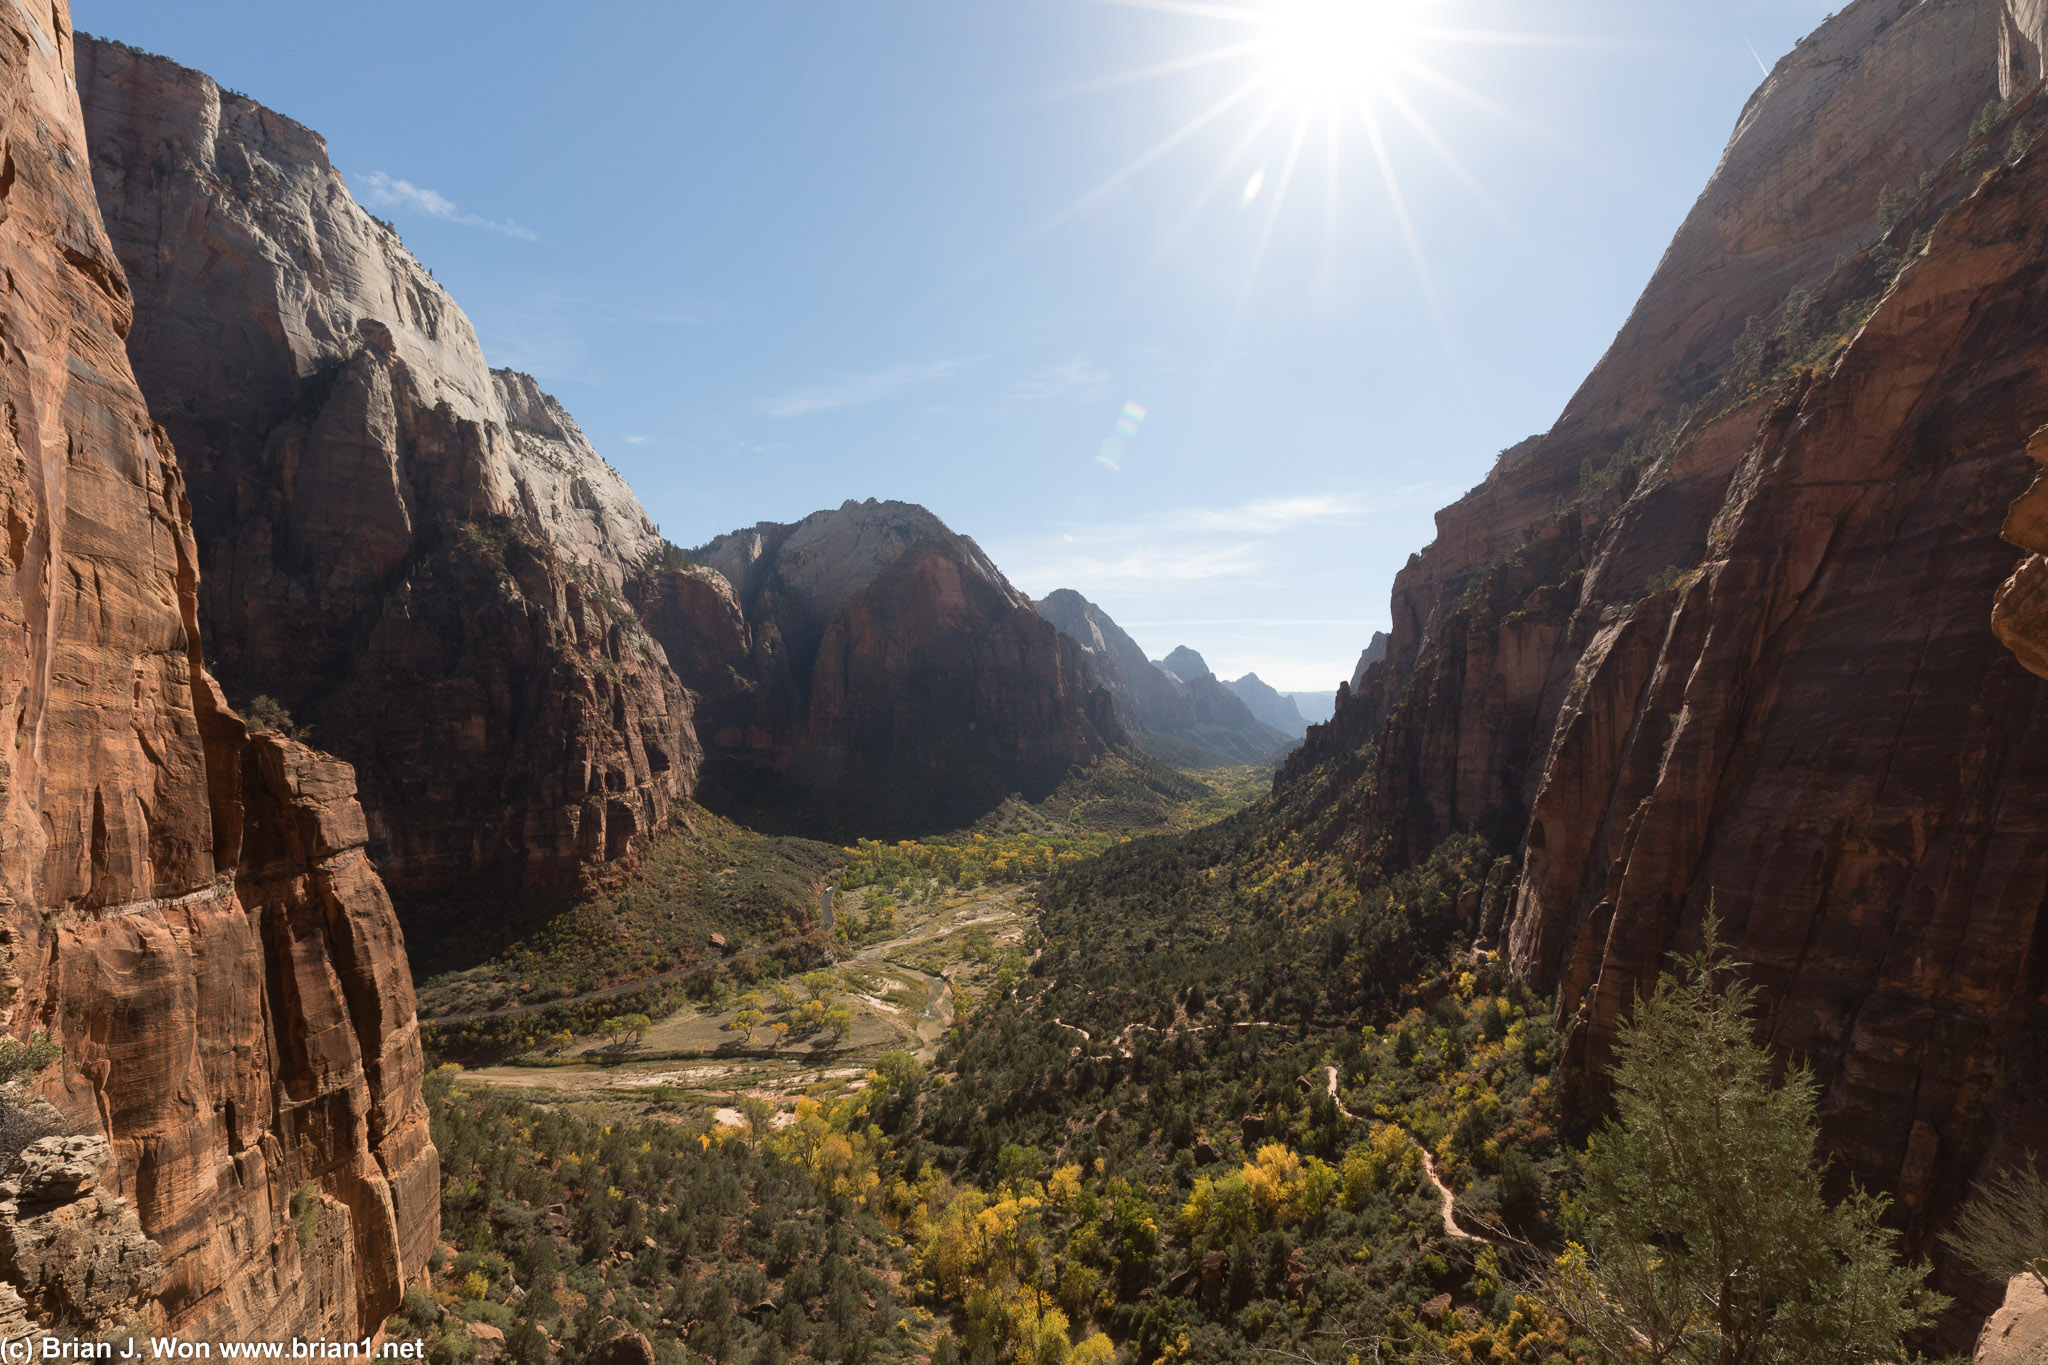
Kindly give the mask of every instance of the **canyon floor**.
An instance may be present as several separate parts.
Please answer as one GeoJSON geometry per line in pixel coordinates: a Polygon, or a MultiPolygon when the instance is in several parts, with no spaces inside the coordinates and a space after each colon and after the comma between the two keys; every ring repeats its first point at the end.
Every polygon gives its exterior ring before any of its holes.
{"type": "MultiPolygon", "coordinates": [[[[736,999],[684,1009],[653,1023],[636,1044],[625,1048],[596,1033],[578,1037],[552,1059],[526,1058],[463,1072],[462,1083],[510,1089],[542,1102],[595,1102],[639,1115],[696,1120],[707,1107],[736,1122],[738,1097],[750,1095],[786,1115],[802,1095],[858,1081],[884,1052],[904,1051],[929,1066],[944,1034],[994,980],[1006,956],[1021,953],[1035,918],[1027,890],[1011,885],[945,891],[897,911],[897,932],[882,941],[847,948],[828,974],[827,1003],[848,1007],[853,1021],[843,1041],[827,1031],[777,1045],[764,1024],[749,1036],[735,1023],[741,1007],[736,999]]],[[[803,995],[806,973],[756,987],[771,1003],[776,985],[803,995]]],[[[857,890],[840,898],[845,912],[865,916],[872,896],[857,890]]]]}

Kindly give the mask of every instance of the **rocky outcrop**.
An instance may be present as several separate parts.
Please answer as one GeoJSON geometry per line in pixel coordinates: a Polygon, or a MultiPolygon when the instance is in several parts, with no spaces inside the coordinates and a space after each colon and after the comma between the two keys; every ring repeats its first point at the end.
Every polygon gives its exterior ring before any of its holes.
{"type": "Polygon", "coordinates": [[[134,317],[128,282],[100,223],[72,75],[73,39],[65,3],[0,10],[0,92],[8,138],[0,180],[0,260],[10,287],[0,298],[0,520],[8,529],[0,589],[0,1019],[12,1037],[47,1030],[64,1052],[37,1085],[73,1136],[30,1139],[15,1170],[8,1242],[22,1311],[111,1314],[115,1281],[80,1283],[76,1267],[108,1264],[133,1288],[162,1273],[147,1312],[189,1335],[360,1335],[380,1322],[421,1267],[438,1225],[438,1172],[419,1092],[420,1060],[404,947],[389,902],[365,857],[348,768],[274,736],[249,738],[204,669],[198,621],[199,579],[183,475],[164,432],[152,424],[122,344],[134,317]],[[289,1215],[295,1191],[327,1210],[314,1237],[301,1237],[289,1215]],[[161,1257],[154,1272],[130,1224],[161,1257]]]}
{"type": "Polygon", "coordinates": [[[630,592],[699,704],[700,728],[722,798],[863,834],[954,829],[1018,792],[1035,799],[1049,793],[1074,766],[1090,762],[1125,739],[1107,694],[1096,685],[1079,648],[1052,629],[974,545],[918,506],[870,500],[815,514],[794,525],[764,524],[719,538],[677,564],[648,573],[630,592]]]}
{"type": "Polygon", "coordinates": [[[1212,675],[1198,653],[1182,647],[1174,655],[1191,676],[1184,678],[1147,659],[1139,646],[1098,606],[1072,590],[1058,590],[1036,604],[1037,611],[1080,648],[1093,673],[1110,694],[1123,725],[1149,754],[1167,763],[1196,768],[1269,762],[1286,749],[1289,737],[1258,721],[1243,701],[1212,675]]]}
{"type": "Polygon", "coordinates": [[[2031,1274],[2019,1274],[2009,1282],[2003,1304],[1984,1325],[1972,1356],[1972,1365],[2041,1365],[2048,1360],[2048,1292],[2039,1278],[2031,1274]]]}
{"type": "Polygon", "coordinates": [[[113,1155],[104,1137],[41,1138],[18,1154],[0,1185],[0,1277],[22,1297],[24,1316],[96,1333],[134,1320],[153,1299],[163,1280],[160,1248],[143,1235],[139,1220],[126,1199],[99,1189],[113,1155]]]}
{"type": "MultiPolygon", "coordinates": [[[[2025,437],[2048,420],[2048,333],[2038,320],[2048,253],[2048,161],[2019,149],[2048,112],[2037,100],[1996,107],[2001,6],[1993,0],[1860,0],[1799,46],[1750,102],[1722,164],[1611,351],[1550,433],[1507,452],[1485,484],[1437,516],[1438,538],[1397,577],[1389,649],[1282,774],[1282,803],[1342,764],[1363,763],[1352,836],[1382,869],[1409,862],[1449,832],[1478,827],[1524,862],[1513,905],[1471,926],[1559,1001],[1581,1075],[1598,1076],[1619,1022],[1671,950],[1696,946],[1710,910],[1763,991],[1762,1035],[1815,1069],[1825,1138],[1844,1174],[1893,1193],[1911,1245],[1925,1247],[1974,1176],[2048,1135],[2042,903],[2048,898],[2048,689],[2001,647],[1991,615],[2015,561],[2000,526],[2032,472],[2025,437]]],[[[2009,640],[2032,608],[2008,585],[2001,610],[2009,640]]]]}
{"type": "Polygon", "coordinates": [[[1375,631],[1369,643],[1362,652],[1349,682],[1352,691],[1357,692],[1362,688],[1369,669],[1386,658],[1389,638],[1385,632],[1375,631]]]}
{"type": "Polygon", "coordinates": [[[567,414],[527,377],[488,369],[470,321],[387,227],[356,205],[318,135],[174,62],[85,38],[77,62],[97,188],[115,250],[136,292],[138,323],[127,344],[139,381],[185,463],[204,571],[199,608],[214,665],[232,697],[275,696],[315,738],[358,767],[377,866],[404,897],[494,874],[532,888],[566,885],[582,862],[623,856],[691,790],[698,754],[686,698],[621,592],[664,543],[620,475],[599,457],[567,414]]]}

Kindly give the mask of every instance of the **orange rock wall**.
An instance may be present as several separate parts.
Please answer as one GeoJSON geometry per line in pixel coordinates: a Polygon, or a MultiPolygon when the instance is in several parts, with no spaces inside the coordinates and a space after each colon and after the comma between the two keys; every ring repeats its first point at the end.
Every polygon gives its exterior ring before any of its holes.
{"type": "Polygon", "coordinates": [[[363,851],[363,823],[347,767],[280,739],[247,736],[202,668],[196,558],[182,473],[136,386],[122,342],[134,320],[128,286],[99,220],[74,82],[68,7],[0,7],[0,88],[7,142],[0,173],[0,519],[6,527],[0,606],[0,1018],[12,1035],[48,1028],[66,1048],[43,1090],[74,1125],[111,1139],[118,1187],[164,1252],[163,1321],[185,1334],[358,1334],[379,1324],[422,1263],[438,1225],[437,1166],[419,1093],[421,1063],[405,950],[388,900],[363,851]],[[303,1248],[286,1214],[293,1189],[316,1186],[325,1210],[316,1239],[303,1248]]]}

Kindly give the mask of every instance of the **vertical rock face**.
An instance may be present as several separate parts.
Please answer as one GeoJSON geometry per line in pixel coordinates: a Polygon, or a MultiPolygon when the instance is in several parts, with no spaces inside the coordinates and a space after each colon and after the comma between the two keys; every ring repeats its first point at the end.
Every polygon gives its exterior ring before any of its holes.
{"type": "MultiPolygon", "coordinates": [[[[1710,908],[1764,992],[1762,1031],[1783,1055],[1810,1062],[1822,1087],[1823,1135],[1850,1175],[1894,1193],[1916,1246],[1941,1224],[1974,1175],[2048,1134],[2048,951],[2048,691],[1993,634],[2043,658],[2038,560],[2015,568],[2000,527],[2031,474],[2026,437],[2048,420],[2047,165],[2037,151],[2002,167],[2048,109],[2029,98],[1998,120],[2000,29],[2016,15],[1995,0],[1860,0],[1799,46],[1748,105],[1723,163],[1611,351],[1550,434],[1508,451],[1486,483],[1438,516],[1438,539],[1396,579],[1389,647],[1282,774],[1282,797],[1365,755],[1357,838],[1385,865],[1410,860],[1450,831],[1477,826],[1523,857],[1521,884],[1504,922],[1479,924],[1573,1021],[1579,1064],[1597,1072],[1623,1015],[1671,949],[1695,945],[1710,908]]],[[[2023,547],[2048,547],[2027,501],[2009,523],[2023,547]]]]}
{"type": "Polygon", "coordinates": [[[64,0],[47,7],[0,9],[0,94],[8,143],[0,163],[0,261],[10,286],[0,298],[0,519],[7,527],[0,587],[0,1023],[13,1036],[45,1028],[65,1049],[41,1089],[75,1134],[105,1138],[106,1161],[71,1152],[20,1172],[8,1242],[39,1310],[98,1312],[97,1287],[22,1266],[62,1236],[100,1247],[131,1285],[161,1276],[153,1311],[186,1334],[360,1335],[390,1312],[437,1231],[437,1166],[419,1093],[420,1059],[405,952],[389,902],[363,854],[362,820],[347,767],[278,738],[249,738],[205,672],[199,650],[197,562],[183,477],[135,382],[122,341],[134,318],[128,285],[99,219],[72,74],[73,37],[64,0]],[[301,1239],[288,1216],[294,1191],[323,1208],[315,1236],[301,1239]],[[157,1254],[123,1257],[127,1211],[157,1254]]]}
{"type": "Polygon", "coordinates": [[[1048,793],[1070,770],[1123,741],[1123,730],[1078,649],[1046,623],[976,547],[919,506],[870,500],[815,514],[794,525],[764,524],[719,538],[689,555],[690,563],[651,572],[631,592],[700,706],[706,747],[732,791],[752,801],[793,799],[829,813],[851,833],[877,833],[958,827],[1018,791],[1035,798],[1048,793]]]}
{"type": "Polygon", "coordinates": [[[1108,690],[1119,718],[1140,745],[1165,761],[1193,767],[1269,762],[1286,749],[1290,737],[1258,720],[1244,701],[1211,674],[1198,653],[1184,647],[1174,652],[1188,672],[1184,677],[1148,660],[1140,647],[1100,607],[1071,590],[1058,590],[1036,604],[1036,609],[1081,651],[1096,679],[1108,690]]]}
{"type": "Polygon", "coordinates": [[[199,602],[215,665],[232,696],[271,695],[360,771],[377,864],[402,895],[495,871],[533,885],[561,885],[582,861],[621,856],[691,791],[698,755],[686,698],[620,591],[663,542],[631,492],[560,407],[525,376],[488,369],[468,318],[384,226],[355,204],[318,135],[178,64],[88,37],[79,43],[78,72],[100,204],[140,305],[128,348],[144,393],[185,461],[205,574],[199,602]]]}

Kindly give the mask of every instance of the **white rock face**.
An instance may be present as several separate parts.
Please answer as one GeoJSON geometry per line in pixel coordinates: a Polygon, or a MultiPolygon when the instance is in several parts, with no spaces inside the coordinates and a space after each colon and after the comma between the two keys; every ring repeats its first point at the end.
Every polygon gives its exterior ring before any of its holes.
{"type": "MultiPolygon", "coordinates": [[[[423,406],[484,427],[483,456],[464,489],[465,512],[525,518],[566,556],[596,569],[615,586],[659,544],[658,532],[624,480],[591,446],[572,418],[528,376],[490,369],[471,320],[390,228],[358,204],[319,134],[174,62],[88,39],[79,45],[78,66],[92,140],[111,149],[155,148],[155,162],[93,152],[98,193],[117,243],[170,238],[163,218],[174,214],[224,268],[195,271],[183,252],[129,253],[123,259],[138,296],[161,301],[138,315],[134,351],[151,357],[153,390],[238,395],[241,418],[196,442],[174,412],[160,413],[192,470],[197,498],[223,498],[208,476],[209,455],[244,461],[347,359],[363,348],[363,322],[381,323],[423,406]]],[[[399,469],[400,495],[416,502],[424,493],[399,469]]],[[[407,520],[417,524],[450,510],[413,507],[407,520]]]]}

